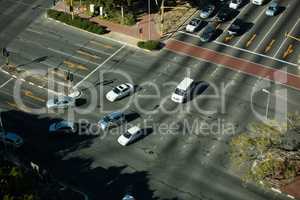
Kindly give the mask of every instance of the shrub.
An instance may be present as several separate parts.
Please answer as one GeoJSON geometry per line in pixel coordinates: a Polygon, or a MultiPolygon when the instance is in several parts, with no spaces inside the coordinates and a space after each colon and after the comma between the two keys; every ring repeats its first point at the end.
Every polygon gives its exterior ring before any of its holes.
{"type": "Polygon", "coordinates": [[[107,33],[106,27],[96,24],[92,22],[87,19],[81,18],[78,16],[74,16],[74,18],[72,21],[72,16],[69,14],[62,12],[54,10],[48,10],[47,13],[48,17],[49,17],[62,22],[69,25],[94,33],[99,34],[103,34],[107,33]]]}
{"type": "Polygon", "coordinates": [[[138,47],[149,50],[156,50],[160,49],[161,45],[160,41],[153,40],[150,40],[146,41],[139,41],[137,44],[138,47]]]}

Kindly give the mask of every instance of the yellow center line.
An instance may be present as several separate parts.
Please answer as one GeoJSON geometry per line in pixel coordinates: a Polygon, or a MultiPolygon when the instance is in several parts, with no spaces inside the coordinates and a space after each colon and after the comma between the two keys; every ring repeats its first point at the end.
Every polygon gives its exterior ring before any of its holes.
{"type": "Polygon", "coordinates": [[[20,110],[24,111],[29,112],[29,110],[25,108],[23,108],[19,106],[15,103],[13,102],[7,102],[9,101],[5,102],[10,106],[18,110],[20,110]]]}
{"type": "Polygon", "coordinates": [[[265,49],[264,52],[267,53],[272,47],[276,40],[274,39],[272,39],[272,40],[265,49]]]}
{"type": "Polygon", "coordinates": [[[78,69],[86,71],[88,71],[88,68],[80,64],[76,63],[66,60],[65,59],[64,64],[65,64],[70,68],[74,69],[78,69]]]}
{"type": "Polygon", "coordinates": [[[96,59],[99,57],[95,55],[85,51],[79,50],[77,50],[77,54],[78,53],[85,56],[91,57],[95,59],[96,59]]]}
{"type": "Polygon", "coordinates": [[[256,34],[253,34],[251,38],[250,38],[246,44],[246,47],[249,47],[253,41],[256,37],[256,34]]]}
{"type": "Polygon", "coordinates": [[[286,50],[283,55],[283,58],[285,58],[292,53],[293,53],[294,49],[293,51],[293,46],[291,43],[286,50]]]}
{"type": "Polygon", "coordinates": [[[102,47],[109,48],[109,49],[113,48],[111,45],[105,44],[100,43],[92,40],[92,41],[89,42],[91,43],[102,46],[102,47]]]}
{"type": "Polygon", "coordinates": [[[42,98],[32,95],[34,94],[30,91],[26,90],[25,92],[24,90],[24,95],[38,101],[42,102],[46,102],[46,100],[42,98]]]}

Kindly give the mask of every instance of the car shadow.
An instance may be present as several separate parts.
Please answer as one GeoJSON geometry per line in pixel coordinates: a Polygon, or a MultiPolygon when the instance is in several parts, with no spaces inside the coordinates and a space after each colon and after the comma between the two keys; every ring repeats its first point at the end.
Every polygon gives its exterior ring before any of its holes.
{"type": "Polygon", "coordinates": [[[196,96],[201,95],[209,86],[209,84],[207,82],[203,81],[199,81],[195,83],[195,87],[191,93],[186,99],[187,100],[183,102],[186,103],[193,100],[196,96]]]}
{"type": "Polygon", "coordinates": [[[278,11],[274,16],[277,16],[284,12],[286,9],[287,8],[283,6],[279,6],[278,11]]]}
{"type": "Polygon", "coordinates": [[[241,6],[240,4],[239,9],[241,9],[249,3],[250,3],[250,0],[243,0],[241,6]]]}
{"type": "Polygon", "coordinates": [[[130,122],[140,117],[140,116],[141,115],[136,112],[131,112],[127,114],[126,113],[125,118],[126,122],[130,122]]]}
{"type": "Polygon", "coordinates": [[[87,100],[83,98],[77,98],[79,99],[75,99],[75,106],[81,106],[87,103],[87,100]]]}

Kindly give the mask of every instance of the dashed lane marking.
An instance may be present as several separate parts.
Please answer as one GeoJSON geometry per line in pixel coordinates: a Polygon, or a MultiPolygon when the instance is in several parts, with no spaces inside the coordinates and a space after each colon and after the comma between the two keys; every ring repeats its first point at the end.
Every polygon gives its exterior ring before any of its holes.
{"type": "Polygon", "coordinates": [[[250,46],[255,39],[256,38],[256,34],[253,34],[252,36],[247,42],[245,46],[248,47],[250,46]]]}
{"type": "Polygon", "coordinates": [[[293,51],[293,46],[291,43],[283,54],[283,59],[287,58],[290,54],[292,54],[294,50],[293,51]]]}
{"type": "Polygon", "coordinates": [[[25,92],[24,90],[24,95],[38,101],[42,102],[46,102],[46,100],[42,98],[32,95],[34,94],[30,91],[26,90],[25,92]]]}
{"type": "Polygon", "coordinates": [[[276,40],[274,39],[271,40],[271,41],[267,46],[264,51],[264,53],[267,53],[272,47],[276,40]]]}
{"type": "MultiPolygon", "coordinates": [[[[217,41],[213,41],[213,43],[214,43],[228,47],[238,50],[248,53],[263,57],[280,62],[286,64],[297,67],[299,66],[295,63],[293,63],[280,59],[266,55],[254,52],[249,50],[234,46],[221,42],[217,41]]],[[[188,35],[196,38],[200,38],[201,37],[193,34],[187,33],[183,31],[178,31],[179,33],[188,35]]]]}
{"type": "Polygon", "coordinates": [[[278,17],[271,27],[268,31],[264,36],[260,42],[254,50],[255,52],[260,48],[264,41],[269,35],[273,29],[277,24],[283,15],[282,15],[278,16],[278,17]]]}
{"type": "Polygon", "coordinates": [[[75,69],[73,68],[82,70],[87,71],[88,69],[88,68],[78,63],[75,63],[68,60],[64,60],[63,64],[64,63],[65,64],[70,68],[75,69]]]}
{"type": "MultiPolygon", "coordinates": [[[[278,49],[275,53],[273,57],[275,57],[273,58],[277,57],[281,49],[289,38],[287,36],[284,41],[283,41],[278,49]]],[[[300,18],[299,18],[292,28],[290,32],[288,33],[293,33],[293,32],[300,20],[300,18]]]]}
{"type": "Polygon", "coordinates": [[[18,110],[21,110],[26,112],[30,112],[31,111],[27,109],[27,108],[19,106],[15,103],[11,102],[7,102],[9,101],[5,102],[8,103],[6,104],[18,110]]]}
{"type": "Polygon", "coordinates": [[[86,63],[90,63],[95,65],[99,65],[99,63],[96,63],[89,60],[87,60],[83,58],[76,56],[73,55],[62,51],[50,48],[47,48],[47,49],[56,53],[61,54],[67,57],[76,59],[86,63]]]}
{"type": "Polygon", "coordinates": [[[81,50],[77,50],[76,52],[84,56],[90,57],[95,59],[99,58],[99,57],[95,55],[85,51],[81,50]]]}
{"type": "Polygon", "coordinates": [[[103,47],[111,49],[114,48],[112,46],[107,44],[103,44],[99,42],[97,42],[93,40],[92,40],[89,42],[93,44],[100,45],[102,47],[103,47]]]}

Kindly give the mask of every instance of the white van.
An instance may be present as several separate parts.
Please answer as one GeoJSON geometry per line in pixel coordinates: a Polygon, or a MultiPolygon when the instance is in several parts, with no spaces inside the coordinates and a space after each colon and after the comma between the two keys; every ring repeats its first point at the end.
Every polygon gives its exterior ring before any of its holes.
{"type": "Polygon", "coordinates": [[[175,102],[179,103],[183,103],[186,99],[191,93],[194,87],[194,80],[190,78],[186,77],[179,83],[179,84],[176,88],[173,94],[172,95],[171,99],[175,102]]]}
{"type": "Polygon", "coordinates": [[[256,5],[261,5],[266,1],[264,0],[251,0],[252,3],[256,5]]]}

